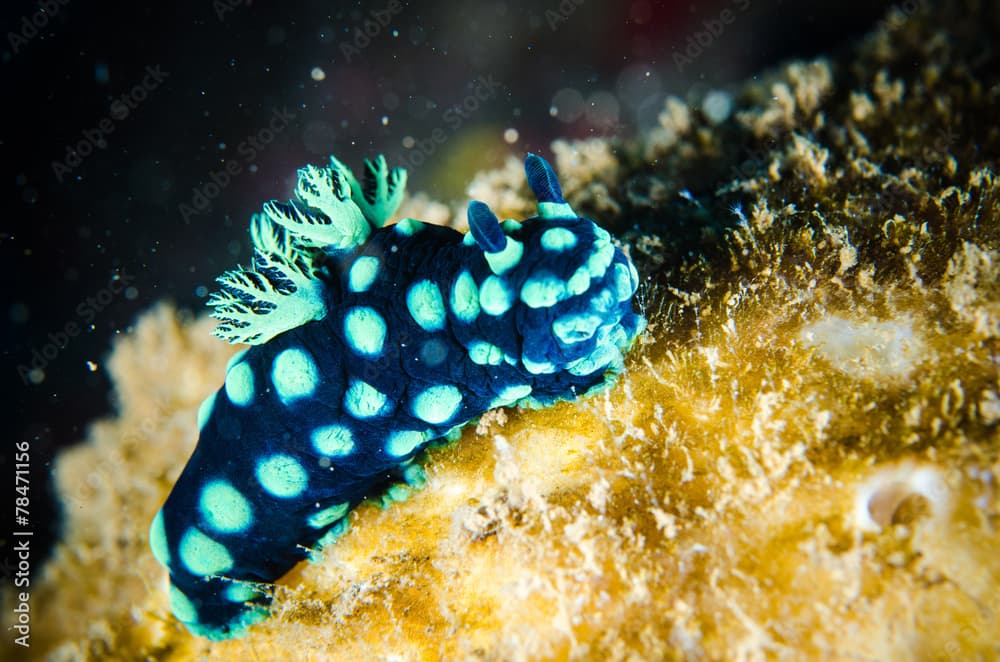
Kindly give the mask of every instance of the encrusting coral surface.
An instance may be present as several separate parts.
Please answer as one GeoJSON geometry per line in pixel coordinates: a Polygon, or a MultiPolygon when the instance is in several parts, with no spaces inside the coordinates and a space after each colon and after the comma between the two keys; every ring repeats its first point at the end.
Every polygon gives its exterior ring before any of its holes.
{"type": "MultiPolygon", "coordinates": [[[[116,347],[109,363],[119,398],[119,417],[94,424],[85,443],[59,457],[55,469],[65,512],[65,534],[32,595],[34,649],[57,659],[701,659],[988,659],[1000,656],[1000,501],[996,483],[1000,468],[1000,137],[996,39],[998,16],[974,2],[896,13],[843,59],[791,63],[734,92],[734,113],[721,123],[709,120],[696,101],[668,100],[657,132],[633,142],[556,143],[555,162],[573,207],[614,227],[646,279],[641,297],[650,323],[616,388],[599,397],[546,409],[493,411],[455,443],[429,452],[424,489],[398,488],[351,513],[351,529],[315,563],[301,565],[276,587],[273,617],[241,639],[214,643],[192,636],[169,615],[166,577],[147,546],[147,528],[196,441],[195,409],[219,381],[231,349],[209,336],[211,321],[183,319],[168,303],[154,307],[116,347]]],[[[475,178],[475,195],[509,217],[531,209],[523,180],[500,171],[475,178]]]]}

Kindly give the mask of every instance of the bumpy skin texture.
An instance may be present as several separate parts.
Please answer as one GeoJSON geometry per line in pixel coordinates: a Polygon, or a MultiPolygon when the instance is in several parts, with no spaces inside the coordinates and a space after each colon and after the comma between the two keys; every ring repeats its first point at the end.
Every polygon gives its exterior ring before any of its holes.
{"type": "Polygon", "coordinates": [[[172,612],[194,633],[216,639],[237,636],[267,615],[268,585],[345,530],[349,510],[395,481],[417,482],[420,468],[412,460],[423,448],[496,407],[520,404],[543,406],[608,386],[622,367],[622,355],[645,326],[630,304],[639,281],[634,267],[602,228],[576,215],[563,200],[554,173],[542,158],[530,154],[525,163],[529,182],[540,202],[538,217],[501,223],[481,202],[469,205],[470,235],[408,219],[379,228],[401,198],[400,172],[387,173],[382,160],[368,164],[368,180],[362,185],[336,159],[329,170],[300,170],[300,190],[315,182],[332,183],[334,195],[315,208],[304,204],[320,198],[299,195],[303,202],[265,206],[266,215],[254,218],[255,271],[232,272],[220,279],[224,290],[213,299],[223,338],[258,343],[229,362],[225,385],[199,411],[200,436],[196,449],[151,528],[151,544],[158,560],[170,570],[172,612]]]}

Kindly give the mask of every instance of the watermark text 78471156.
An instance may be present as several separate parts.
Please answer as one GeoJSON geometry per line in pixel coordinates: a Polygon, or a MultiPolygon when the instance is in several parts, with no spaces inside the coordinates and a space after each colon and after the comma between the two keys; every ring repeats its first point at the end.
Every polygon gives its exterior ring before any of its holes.
{"type": "Polygon", "coordinates": [[[14,604],[13,608],[14,622],[11,628],[15,635],[14,643],[25,648],[30,647],[31,623],[30,589],[31,551],[30,543],[33,532],[30,527],[30,443],[26,440],[15,443],[14,468],[14,500],[13,504],[15,527],[11,533],[14,540],[13,550],[17,559],[13,574],[13,582],[16,590],[12,597],[14,604]]]}

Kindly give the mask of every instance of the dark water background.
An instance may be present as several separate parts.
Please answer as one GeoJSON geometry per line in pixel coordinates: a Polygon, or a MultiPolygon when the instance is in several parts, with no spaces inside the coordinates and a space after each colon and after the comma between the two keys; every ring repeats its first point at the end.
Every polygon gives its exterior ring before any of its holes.
{"type": "Polygon", "coordinates": [[[128,333],[136,316],[164,298],[199,312],[216,276],[249,258],[248,218],[265,200],[290,197],[295,169],[333,154],[352,167],[381,151],[410,170],[409,192],[424,190],[438,200],[461,199],[473,172],[500,164],[506,154],[548,153],[552,139],[634,134],[652,126],[667,94],[694,100],[789,58],[818,56],[848,46],[878,21],[892,2],[722,0],[706,2],[508,0],[501,2],[358,2],[202,0],[92,3],[75,0],[4,2],[0,54],[3,118],[0,129],[5,204],[0,215],[0,274],[3,280],[3,409],[11,418],[1,449],[0,574],[10,575],[14,503],[14,444],[31,442],[32,571],[36,573],[58,528],[58,510],[51,498],[50,462],[58,450],[83,439],[87,423],[113,410],[104,360],[114,336],[128,333]]]}

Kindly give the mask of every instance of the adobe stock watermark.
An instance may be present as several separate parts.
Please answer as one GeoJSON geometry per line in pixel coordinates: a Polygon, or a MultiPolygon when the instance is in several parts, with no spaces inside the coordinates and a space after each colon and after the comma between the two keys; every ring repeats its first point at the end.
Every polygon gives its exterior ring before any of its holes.
{"type": "Polygon", "coordinates": [[[36,37],[48,26],[50,22],[71,0],[41,0],[38,4],[38,9],[33,13],[22,16],[19,31],[15,32],[9,31],[6,36],[13,55],[17,55],[30,41],[36,37]]]}
{"type": "Polygon", "coordinates": [[[244,172],[246,167],[256,160],[260,152],[273,142],[289,125],[296,118],[285,106],[280,109],[274,108],[268,125],[248,136],[237,145],[237,152],[240,157],[227,160],[219,170],[209,171],[208,179],[192,189],[192,196],[188,202],[183,202],[178,205],[178,211],[187,224],[193,216],[199,215],[209,209],[212,203],[233,180],[244,172]]]}
{"type": "Polygon", "coordinates": [[[358,55],[372,43],[390,24],[394,16],[402,13],[404,6],[400,0],[389,0],[385,8],[381,10],[372,10],[367,18],[355,26],[350,41],[342,41],[339,45],[340,52],[344,57],[346,63],[351,63],[352,59],[358,55]]]}
{"type": "Polygon", "coordinates": [[[746,11],[750,6],[750,0],[732,0],[732,4],[736,11],[728,7],[720,11],[717,17],[703,20],[701,25],[703,29],[699,29],[689,34],[683,52],[673,51],[673,61],[678,72],[681,73],[697,59],[721,37],[727,26],[735,22],[738,14],[746,11]]]}
{"type": "Polygon", "coordinates": [[[449,140],[450,136],[460,129],[470,117],[474,114],[487,102],[495,98],[499,89],[505,86],[491,75],[480,76],[471,93],[460,102],[449,107],[442,113],[441,120],[444,126],[437,126],[422,139],[412,139],[412,144],[404,144],[410,148],[408,152],[396,156],[395,161],[410,169],[420,166],[449,140]]]}
{"type": "Polygon", "coordinates": [[[120,442],[117,447],[101,454],[86,476],[78,478],[75,484],[67,485],[62,497],[65,506],[74,509],[86,508],[88,502],[100,492],[109,490],[123,474],[129,470],[129,461],[122,449],[139,448],[147,445],[159,436],[170,417],[176,415],[176,405],[166,406],[164,401],[155,398],[153,402],[153,412],[128,428],[121,435],[120,442]]]}
{"type": "Polygon", "coordinates": [[[128,288],[134,277],[123,270],[111,277],[106,286],[93,295],[81,301],[75,308],[76,317],[70,320],[59,329],[48,332],[44,345],[32,347],[30,362],[19,364],[16,369],[24,385],[36,385],[44,381],[46,369],[82,330],[94,320],[114,299],[128,288]]]}
{"type": "Polygon", "coordinates": [[[30,647],[31,627],[30,583],[31,561],[31,540],[34,532],[30,520],[30,470],[31,466],[30,441],[22,440],[15,443],[14,504],[15,527],[11,536],[16,539],[13,549],[17,557],[16,567],[11,568],[15,587],[20,590],[12,595],[15,605],[12,609],[15,621],[11,628],[17,635],[13,643],[26,648],[30,647]]]}
{"type": "Polygon", "coordinates": [[[557,31],[561,24],[566,22],[575,13],[578,8],[584,4],[585,0],[561,0],[555,9],[547,9],[545,12],[545,19],[551,31],[553,32],[557,31]]]}
{"type": "Polygon", "coordinates": [[[80,140],[73,144],[66,145],[65,156],[62,160],[52,160],[51,165],[54,176],[59,183],[97,149],[106,149],[108,145],[104,137],[111,134],[116,128],[116,123],[124,120],[158,87],[170,76],[169,72],[162,71],[160,65],[146,67],[146,73],[141,82],[110,103],[109,115],[101,119],[94,128],[84,129],[80,140]]]}

